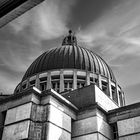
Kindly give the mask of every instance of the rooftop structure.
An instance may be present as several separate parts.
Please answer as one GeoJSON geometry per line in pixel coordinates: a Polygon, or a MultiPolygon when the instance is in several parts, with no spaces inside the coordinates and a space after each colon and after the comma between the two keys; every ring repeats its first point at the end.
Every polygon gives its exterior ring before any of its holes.
{"type": "Polygon", "coordinates": [[[77,41],[76,36],[73,35],[71,30],[70,29],[68,36],[65,37],[62,43],[62,46],[51,49],[45,52],[36,59],[30,66],[27,70],[22,80],[16,88],[15,90],[15,94],[17,94],[33,86],[35,86],[42,91],[52,88],[53,89],[59,93],[62,94],[67,91],[76,89],[84,87],[94,83],[101,89],[102,89],[105,94],[113,100],[120,106],[123,106],[125,103],[124,98],[124,94],[120,86],[119,86],[111,69],[107,64],[100,56],[93,52],[85,48],[78,45],[77,41]]]}

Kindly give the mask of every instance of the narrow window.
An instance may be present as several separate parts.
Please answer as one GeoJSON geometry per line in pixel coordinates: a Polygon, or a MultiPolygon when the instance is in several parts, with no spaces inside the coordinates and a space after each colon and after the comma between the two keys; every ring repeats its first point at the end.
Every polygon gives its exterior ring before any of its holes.
{"type": "Polygon", "coordinates": [[[119,94],[120,106],[123,106],[123,100],[121,91],[119,91],[119,94]]]}
{"type": "Polygon", "coordinates": [[[118,103],[117,95],[116,90],[116,88],[115,87],[111,85],[112,93],[112,97],[115,102],[118,103]]]}
{"type": "Polygon", "coordinates": [[[95,78],[95,83],[98,87],[99,86],[99,82],[98,79],[95,78]]]}
{"type": "Polygon", "coordinates": [[[22,86],[22,89],[25,90],[27,86],[27,84],[25,82],[22,86]]]}
{"type": "Polygon", "coordinates": [[[29,82],[30,86],[31,87],[35,86],[35,80],[33,80],[29,82]]]}
{"type": "Polygon", "coordinates": [[[47,77],[41,77],[40,80],[40,89],[41,91],[45,91],[47,87],[47,77]]]}
{"type": "Polygon", "coordinates": [[[105,94],[109,96],[108,87],[108,86],[107,82],[103,81],[102,82],[102,90],[105,94]]]}
{"type": "Polygon", "coordinates": [[[112,138],[113,136],[113,140],[117,140],[118,138],[118,130],[117,123],[115,123],[111,125],[113,134],[112,138]]]}
{"type": "Polygon", "coordinates": [[[93,84],[94,82],[93,77],[90,77],[90,84],[93,84]]]}

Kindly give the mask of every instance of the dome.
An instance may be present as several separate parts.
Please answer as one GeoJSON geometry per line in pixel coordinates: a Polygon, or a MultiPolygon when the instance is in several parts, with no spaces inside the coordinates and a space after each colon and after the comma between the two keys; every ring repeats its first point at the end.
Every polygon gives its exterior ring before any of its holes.
{"type": "Polygon", "coordinates": [[[31,65],[26,72],[23,78],[23,81],[32,76],[38,73],[40,73],[51,70],[58,69],[76,69],[88,71],[104,76],[116,82],[115,77],[111,69],[102,58],[98,56],[98,55],[87,49],[79,46],[73,45],[63,45],[62,47],[54,48],[47,51],[37,58],[31,65]]]}
{"type": "Polygon", "coordinates": [[[67,91],[72,90],[78,89],[89,85],[92,84],[96,84],[107,96],[113,100],[118,104],[118,101],[121,107],[123,105],[123,101],[118,100],[122,100],[123,96],[123,92],[120,87],[116,81],[115,77],[111,69],[107,64],[100,56],[93,52],[85,48],[78,45],[77,42],[76,38],[72,33],[72,31],[69,31],[69,35],[65,37],[62,43],[62,46],[60,47],[53,48],[45,52],[36,59],[30,66],[27,70],[21,81],[16,88],[14,94],[21,93],[21,92],[29,88],[34,86],[38,88],[39,90],[44,91],[48,89],[53,89],[60,94],[62,94],[67,91]]]}

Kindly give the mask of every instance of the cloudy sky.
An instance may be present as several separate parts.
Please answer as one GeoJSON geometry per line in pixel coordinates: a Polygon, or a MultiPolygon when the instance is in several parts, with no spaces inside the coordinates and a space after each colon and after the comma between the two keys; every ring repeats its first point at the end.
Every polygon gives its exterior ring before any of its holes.
{"type": "Polygon", "coordinates": [[[26,13],[0,29],[0,91],[6,94],[12,94],[15,87],[21,80],[26,70],[33,61],[37,57],[49,48],[58,47],[62,44],[62,39],[66,36],[69,29],[72,29],[75,33],[78,39],[78,43],[82,46],[92,50],[101,56],[109,65],[113,70],[117,80],[123,89],[125,93],[126,99],[127,104],[135,103],[140,101],[140,0],[47,0],[42,3],[26,13]]]}

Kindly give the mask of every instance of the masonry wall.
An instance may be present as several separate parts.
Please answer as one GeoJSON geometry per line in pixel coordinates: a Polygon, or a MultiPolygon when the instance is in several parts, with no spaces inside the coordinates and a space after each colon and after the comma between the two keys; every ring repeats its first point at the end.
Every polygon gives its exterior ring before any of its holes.
{"type": "Polygon", "coordinates": [[[32,111],[31,120],[32,120],[30,126],[29,135],[29,139],[36,140],[40,140],[44,139],[51,140],[59,140],[61,138],[63,140],[70,140],[71,136],[71,117],[66,114],[61,110],[57,108],[52,105],[40,105],[42,106],[37,105],[33,105],[32,107],[32,111]]]}
{"type": "Polygon", "coordinates": [[[119,140],[127,140],[125,139],[130,140],[139,140],[140,138],[140,116],[132,118],[130,118],[123,120],[117,122],[118,128],[119,140]]]}
{"type": "Polygon", "coordinates": [[[114,123],[117,127],[115,131],[118,133],[117,136],[119,140],[140,140],[140,103],[135,103],[137,104],[134,104],[126,106],[113,110],[109,111],[108,114],[108,121],[110,125],[114,125],[114,123]]]}
{"type": "MultiPolygon", "coordinates": [[[[39,140],[71,140],[71,118],[76,119],[76,117],[75,113],[72,109],[72,107],[70,108],[69,109],[70,103],[67,107],[64,102],[64,100],[62,104],[58,99],[53,97],[54,96],[49,95],[41,97],[40,97],[33,94],[30,96],[29,95],[26,96],[30,97],[31,97],[30,101],[20,104],[17,100],[13,100],[12,102],[15,106],[10,107],[10,102],[4,103],[4,104],[0,106],[1,112],[3,108],[7,112],[5,121],[6,122],[1,125],[4,129],[3,130],[2,140],[18,140],[22,139],[39,140]]],[[[23,99],[28,97],[24,96],[26,97],[20,97],[23,99]]]]}
{"type": "Polygon", "coordinates": [[[107,119],[105,114],[101,111],[96,108],[92,108],[94,109],[86,109],[86,110],[79,113],[77,117],[77,120],[73,121],[72,126],[72,140],[93,140],[112,140],[112,132],[110,127],[108,123],[107,124],[107,119]]]}

